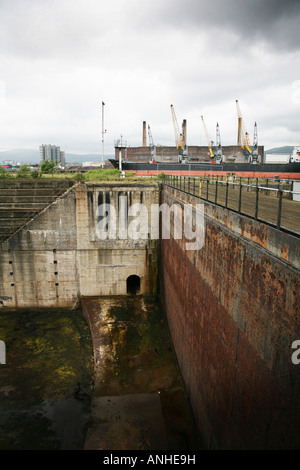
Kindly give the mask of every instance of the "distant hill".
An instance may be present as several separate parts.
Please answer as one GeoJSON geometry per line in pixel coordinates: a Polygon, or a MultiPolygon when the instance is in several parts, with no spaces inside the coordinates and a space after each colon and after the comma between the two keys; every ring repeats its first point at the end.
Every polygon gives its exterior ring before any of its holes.
{"type": "Polygon", "coordinates": [[[39,150],[37,149],[32,150],[30,149],[15,149],[13,150],[1,151],[0,154],[0,161],[7,160],[11,160],[23,163],[38,163],[39,161],[39,150]]]}
{"type": "MultiPolygon", "coordinates": [[[[22,163],[30,163],[34,164],[39,163],[40,159],[38,149],[13,149],[15,150],[0,151],[0,164],[5,160],[11,160],[22,163]]],[[[66,163],[69,164],[81,163],[86,161],[89,162],[102,162],[102,155],[99,151],[99,154],[75,154],[66,152],[66,163]]],[[[264,154],[289,154],[293,152],[294,146],[284,146],[282,147],[274,148],[267,150],[265,150],[264,154]]],[[[104,159],[107,160],[111,158],[116,158],[112,153],[108,155],[104,155],[104,159]]]]}
{"type": "MultiPolygon", "coordinates": [[[[92,162],[101,162],[102,160],[102,154],[83,154],[79,155],[75,154],[71,154],[66,152],[66,163],[73,163],[92,162]]],[[[104,155],[104,160],[107,160],[116,157],[113,155],[104,155]]]]}
{"type": "Polygon", "coordinates": [[[294,148],[294,146],[282,146],[284,147],[275,148],[269,149],[271,150],[266,150],[265,153],[276,154],[291,154],[294,148]]]}
{"type": "MultiPolygon", "coordinates": [[[[13,149],[15,150],[0,151],[0,162],[3,162],[3,160],[11,160],[22,163],[39,163],[40,159],[38,149],[13,149]]],[[[70,163],[72,164],[77,163],[81,163],[86,161],[95,162],[101,162],[102,158],[102,154],[79,154],[79,155],[66,152],[66,164],[70,163]]],[[[114,157],[114,155],[104,155],[104,159],[107,160],[114,157]]]]}

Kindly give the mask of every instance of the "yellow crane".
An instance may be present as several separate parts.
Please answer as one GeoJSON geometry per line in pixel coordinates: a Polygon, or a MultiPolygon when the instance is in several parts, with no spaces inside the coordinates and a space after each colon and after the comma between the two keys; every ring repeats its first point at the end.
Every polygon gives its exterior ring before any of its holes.
{"type": "Polygon", "coordinates": [[[246,149],[250,155],[252,151],[250,147],[250,141],[248,132],[246,131],[241,111],[238,100],[236,100],[237,113],[238,117],[238,145],[241,145],[241,147],[244,151],[246,149]]]}
{"type": "Polygon", "coordinates": [[[171,106],[171,111],[173,123],[174,132],[175,140],[175,144],[178,151],[178,157],[180,162],[183,161],[183,157],[186,157],[186,144],[184,138],[183,133],[180,132],[174,108],[174,107],[171,103],[170,108],[171,106]]]}
{"type": "Polygon", "coordinates": [[[204,117],[202,115],[201,117],[202,121],[204,130],[206,137],[209,150],[210,156],[210,158],[214,158],[214,154],[212,149],[212,145],[210,140],[209,137],[206,125],[204,121],[204,117]]]}

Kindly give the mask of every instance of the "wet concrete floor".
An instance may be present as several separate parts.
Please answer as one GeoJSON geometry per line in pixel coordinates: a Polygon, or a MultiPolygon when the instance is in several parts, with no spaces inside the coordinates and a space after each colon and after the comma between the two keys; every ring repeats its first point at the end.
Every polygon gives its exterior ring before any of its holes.
{"type": "Polygon", "coordinates": [[[82,299],[83,310],[91,329],[94,353],[94,385],[90,425],[86,436],[84,448],[88,450],[196,450],[200,448],[191,411],[175,360],[166,320],[158,302],[153,298],[138,296],[87,298],[82,299]]]}

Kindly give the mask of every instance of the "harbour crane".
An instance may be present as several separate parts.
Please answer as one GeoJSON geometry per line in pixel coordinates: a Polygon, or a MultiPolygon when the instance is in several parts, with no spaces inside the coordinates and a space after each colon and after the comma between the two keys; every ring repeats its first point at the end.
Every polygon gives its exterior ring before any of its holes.
{"type": "Polygon", "coordinates": [[[148,124],[148,131],[149,141],[149,145],[151,152],[151,163],[155,162],[156,158],[156,145],[155,147],[154,143],[150,127],[148,124]]]}
{"type": "Polygon", "coordinates": [[[202,121],[204,130],[206,137],[209,150],[211,160],[212,159],[214,158],[214,153],[212,149],[212,145],[213,143],[210,139],[208,133],[206,125],[204,121],[204,117],[202,115],[201,117],[202,121]]]}
{"type": "Polygon", "coordinates": [[[221,140],[220,133],[219,125],[217,122],[216,129],[216,153],[215,151],[216,159],[216,163],[218,164],[222,163],[223,159],[222,152],[221,140]]]}
{"type": "Polygon", "coordinates": [[[238,100],[236,100],[236,104],[238,117],[238,145],[241,145],[241,147],[245,152],[248,157],[251,155],[252,151],[251,147],[250,149],[250,144],[249,135],[245,128],[244,122],[238,100]]]}
{"type": "Polygon", "coordinates": [[[187,151],[185,139],[185,136],[183,132],[180,132],[175,112],[174,107],[171,103],[170,108],[171,106],[171,111],[173,123],[175,140],[175,144],[178,151],[178,161],[184,163],[185,163],[187,156],[187,151]]]}
{"type": "Polygon", "coordinates": [[[257,164],[258,162],[258,143],[257,128],[257,124],[255,121],[254,128],[254,132],[253,145],[252,158],[252,162],[253,164],[257,164]]]}

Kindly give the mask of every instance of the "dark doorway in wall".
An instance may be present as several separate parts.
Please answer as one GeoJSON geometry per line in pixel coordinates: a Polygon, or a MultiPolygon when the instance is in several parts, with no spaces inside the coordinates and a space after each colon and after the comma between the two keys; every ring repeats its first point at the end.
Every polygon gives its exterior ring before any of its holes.
{"type": "Polygon", "coordinates": [[[127,278],[127,294],[134,295],[138,294],[140,290],[140,277],[136,275],[132,275],[127,278]]]}

